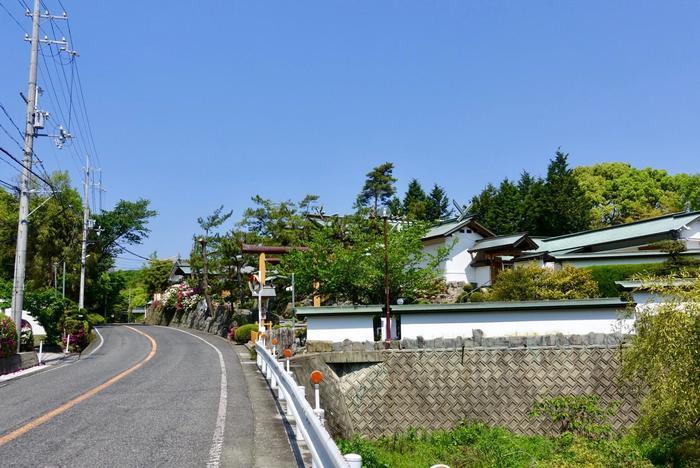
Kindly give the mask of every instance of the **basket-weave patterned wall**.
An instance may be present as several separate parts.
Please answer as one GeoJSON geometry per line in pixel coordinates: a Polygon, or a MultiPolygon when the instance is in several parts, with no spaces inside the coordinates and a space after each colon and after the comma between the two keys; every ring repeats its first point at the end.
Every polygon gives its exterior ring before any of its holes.
{"type": "Polygon", "coordinates": [[[576,394],[596,394],[603,402],[620,401],[620,410],[611,420],[616,428],[629,425],[639,416],[633,390],[620,385],[617,378],[620,349],[615,347],[562,347],[505,349],[484,348],[437,350],[398,350],[375,352],[323,353],[295,358],[295,372],[298,382],[308,384],[308,376],[313,369],[321,369],[326,377],[321,389],[322,405],[326,411],[328,427],[334,435],[345,436],[355,433],[373,437],[390,434],[413,427],[436,429],[448,428],[465,419],[503,426],[519,433],[549,432],[553,430],[546,421],[527,416],[533,402],[540,397],[576,394]]]}

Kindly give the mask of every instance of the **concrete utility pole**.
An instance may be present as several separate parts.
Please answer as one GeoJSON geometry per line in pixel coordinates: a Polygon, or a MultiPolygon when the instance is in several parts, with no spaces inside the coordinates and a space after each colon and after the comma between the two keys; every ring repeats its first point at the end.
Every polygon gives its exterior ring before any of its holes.
{"type": "MultiPolygon", "coordinates": [[[[42,39],[39,36],[41,19],[67,19],[67,15],[55,16],[47,13],[42,15],[40,11],[41,0],[34,0],[32,12],[27,11],[26,15],[32,17],[32,36],[25,35],[25,40],[30,42],[30,59],[24,141],[23,156],[23,167],[20,183],[19,216],[13,283],[12,308],[12,318],[15,323],[18,334],[17,346],[19,351],[21,332],[21,320],[24,297],[24,285],[26,270],[26,261],[30,191],[30,186],[34,153],[33,146],[36,130],[44,127],[44,122],[48,114],[37,109],[37,98],[38,90],[37,75],[39,43],[61,46],[60,51],[66,52],[72,55],[76,55],[74,51],[69,51],[65,37],[61,40],[53,40],[46,37],[42,39]]],[[[64,142],[70,135],[62,130],[59,141],[64,142]]]]}
{"type": "Polygon", "coordinates": [[[12,311],[12,317],[18,332],[17,348],[19,351],[21,331],[21,320],[23,307],[28,229],[28,221],[30,190],[30,177],[33,158],[33,142],[35,134],[34,124],[37,89],[37,75],[39,40],[40,4],[40,0],[34,0],[34,4],[32,16],[32,28],[30,61],[28,85],[28,95],[26,113],[23,158],[23,167],[20,185],[19,219],[13,282],[12,311]]]}
{"type": "Polygon", "coordinates": [[[85,280],[86,267],[87,249],[87,241],[90,219],[89,196],[90,165],[89,156],[86,156],[86,162],[84,182],[83,219],[83,226],[81,252],[81,266],[80,279],[79,302],[78,304],[79,310],[84,308],[85,280]]]}

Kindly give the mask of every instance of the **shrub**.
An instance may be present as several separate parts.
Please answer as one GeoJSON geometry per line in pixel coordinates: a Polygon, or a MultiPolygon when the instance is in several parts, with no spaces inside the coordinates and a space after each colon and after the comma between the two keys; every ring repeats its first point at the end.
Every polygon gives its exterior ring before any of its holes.
{"type": "Polygon", "coordinates": [[[68,348],[68,351],[81,352],[89,344],[89,338],[88,334],[89,330],[89,325],[87,321],[79,320],[69,316],[64,318],[63,323],[65,334],[63,337],[63,345],[68,348]],[[70,342],[68,342],[68,337],[70,334],[70,342]]]}
{"type": "Polygon", "coordinates": [[[654,264],[633,264],[613,265],[591,266],[583,269],[590,271],[593,278],[598,285],[599,292],[602,297],[615,297],[620,296],[620,291],[615,282],[629,279],[641,274],[653,274],[658,271],[664,266],[660,263],[654,264]]]}
{"type": "Polygon", "coordinates": [[[14,322],[10,318],[0,314],[0,358],[10,356],[16,354],[17,344],[17,331],[14,322]]]}
{"type": "Polygon", "coordinates": [[[674,438],[678,443],[700,439],[700,373],[697,368],[700,356],[700,279],[696,280],[688,287],[675,287],[658,279],[644,279],[650,286],[650,292],[666,297],[666,301],[651,309],[641,309],[636,312],[636,333],[629,347],[623,350],[623,374],[632,384],[646,388],[641,407],[641,417],[635,427],[638,434],[645,438],[674,438]]]}
{"type": "Polygon", "coordinates": [[[235,339],[237,343],[242,344],[246,343],[250,341],[251,333],[253,331],[258,331],[258,324],[247,324],[237,328],[235,334],[235,339]]]}
{"type": "Polygon", "coordinates": [[[102,315],[95,313],[89,313],[86,317],[89,324],[92,327],[104,325],[106,324],[106,320],[105,319],[102,315]]]}
{"type": "Polygon", "coordinates": [[[595,297],[599,295],[598,286],[589,270],[566,266],[560,270],[556,270],[548,268],[543,268],[533,262],[524,266],[503,271],[498,276],[490,293],[485,299],[492,301],[554,300],[559,299],[577,299],[595,297]]]}
{"type": "Polygon", "coordinates": [[[608,438],[612,434],[612,429],[606,418],[616,413],[618,406],[617,401],[606,406],[601,405],[598,396],[590,395],[566,395],[535,402],[529,416],[546,416],[554,423],[558,425],[561,434],[571,433],[592,440],[608,438]]]}

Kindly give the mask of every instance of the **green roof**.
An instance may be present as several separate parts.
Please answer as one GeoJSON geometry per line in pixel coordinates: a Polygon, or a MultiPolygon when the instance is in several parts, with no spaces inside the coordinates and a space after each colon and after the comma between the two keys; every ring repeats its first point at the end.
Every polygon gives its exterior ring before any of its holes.
{"type": "Polygon", "coordinates": [[[474,252],[497,249],[511,246],[515,248],[522,244],[522,250],[527,250],[535,248],[539,245],[535,243],[528,237],[527,233],[519,233],[515,234],[493,237],[482,239],[477,241],[472,249],[469,249],[470,252],[474,252]]]}
{"type": "Polygon", "coordinates": [[[486,228],[478,223],[471,215],[462,219],[456,218],[445,220],[434,226],[424,235],[423,240],[427,240],[440,237],[445,237],[466,226],[471,224],[474,229],[481,231],[483,231],[479,233],[487,237],[495,236],[494,234],[486,228]]]}
{"type": "MultiPolygon", "coordinates": [[[[512,311],[529,311],[560,309],[612,308],[621,309],[629,304],[619,298],[593,298],[589,299],[555,300],[496,302],[482,302],[447,304],[426,304],[392,305],[392,312],[401,314],[424,313],[448,313],[512,311]]],[[[295,309],[298,317],[309,316],[338,315],[371,315],[382,313],[382,305],[369,305],[367,306],[341,306],[319,307],[303,307],[295,309]]]]}
{"type": "Polygon", "coordinates": [[[683,226],[699,218],[700,212],[691,212],[677,213],[616,226],[564,235],[545,239],[535,239],[539,247],[536,252],[552,252],[571,251],[585,247],[653,236],[680,230],[683,226]]]}

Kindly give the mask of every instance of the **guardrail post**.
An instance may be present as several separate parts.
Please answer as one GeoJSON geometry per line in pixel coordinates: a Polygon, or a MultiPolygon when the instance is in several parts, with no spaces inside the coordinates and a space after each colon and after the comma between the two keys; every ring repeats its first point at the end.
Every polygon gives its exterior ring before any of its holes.
{"type": "Polygon", "coordinates": [[[358,454],[350,453],[352,454],[348,454],[344,455],[344,458],[347,463],[349,468],[362,468],[362,457],[358,454]]]}
{"type": "MultiPolygon", "coordinates": [[[[303,440],[303,431],[302,427],[301,416],[299,412],[295,411],[296,433],[296,440],[299,441],[303,440]]],[[[305,388],[302,384],[296,387],[297,394],[300,398],[305,399],[305,388]]]]}

